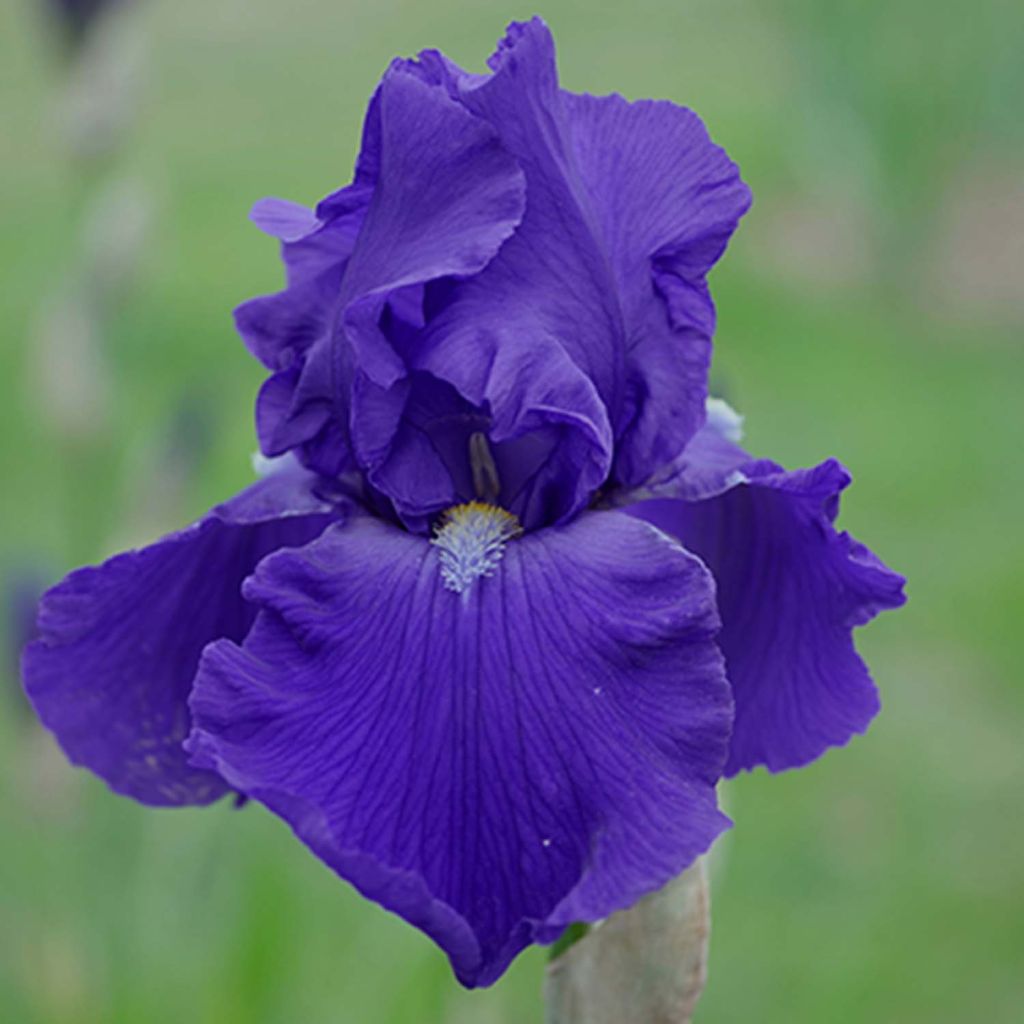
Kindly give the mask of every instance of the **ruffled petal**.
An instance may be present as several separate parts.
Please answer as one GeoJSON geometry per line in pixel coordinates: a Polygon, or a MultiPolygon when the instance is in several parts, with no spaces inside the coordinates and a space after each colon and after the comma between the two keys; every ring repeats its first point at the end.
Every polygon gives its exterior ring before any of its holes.
{"type": "Polygon", "coordinates": [[[331,344],[343,277],[369,204],[369,192],[363,186],[352,186],[337,195],[325,214],[283,200],[266,199],[255,205],[251,217],[261,229],[279,238],[288,281],[284,291],[247,301],[235,310],[236,327],[251,352],[273,373],[261,389],[256,408],[257,432],[264,455],[274,457],[295,449],[307,467],[331,477],[353,466],[346,428],[347,400],[332,387],[331,344]]]}
{"type": "MultiPolygon", "coordinates": [[[[515,513],[527,530],[564,521],[586,507],[610,471],[613,445],[608,415],[593,384],[554,340],[544,336],[540,327],[525,331],[522,324],[507,325],[495,308],[485,304],[475,316],[467,317],[465,308],[447,310],[434,323],[412,358],[416,367],[452,384],[472,408],[489,411],[479,423],[466,414],[457,431],[450,420],[443,420],[444,435],[430,422],[420,432],[437,449],[446,452],[448,462],[469,467],[469,438],[474,431],[486,431],[492,449],[500,485],[496,496],[499,504],[515,513]]],[[[468,501],[479,495],[455,487],[457,500],[468,501]]],[[[453,471],[453,482],[467,477],[453,471]]]]}
{"type": "Polygon", "coordinates": [[[447,276],[465,277],[480,272],[514,231],[523,214],[525,185],[522,170],[487,123],[453,102],[444,89],[428,84],[397,62],[381,84],[379,106],[380,132],[379,181],[343,283],[344,324],[359,369],[380,387],[389,387],[404,376],[404,366],[377,322],[392,292],[447,276]]]}
{"type": "Polygon", "coordinates": [[[606,479],[631,488],[678,454],[700,423],[714,313],[704,279],[750,199],[734,167],[692,113],[672,105],[574,96],[560,91],[552,37],[541,19],[510,26],[485,75],[469,75],[434,50],[392,65],[369,104],[354,182],[309,211],[274,200],[254,211],[259,224],[284,240],[290,288],[241,308],[238,323],[252,350],[275,372],[259,398],[258,429],[267,455],[297,448],[305,465],[327,475],[358,466],[414,530],[447,501],[460,495],[467,445],[449,429],[453,416],[488,438],[530,526],[558,523],[583,508],[606,479]],[[461,405],[435,429],[428,414],[439,382],[456,388],[461,405]],[[607,465],[609,431],[618,446],[615,466],[607,465]],[[543,389],[529,376],[542,371],[552,386],[543,389]]]}
{"type": "MultiPolygon", "coordinates": [[[[398,61],[382,84],[367,125],[376,124],[367,162],[381,177],[371,211],[344,284],[344,339],[337,344],[353,346],[348,377],[351,397],[353,442],[361,465],[373,485],[389,497],[410,523],[419,523],[450,500],[455,490],[443,457],[422,424],[422,407],[432,405],[433,381],[414,377],[406,354],[411,332],[422,325],[423,284],[442,278],[471,276],[482,269],[516,228],[523,214],[525,185],[522,172],[486,121],[473,116],[451,99],[445,89],[423,80],[413,65],[398,61]]],[[[335,365],[346,356],[338,352],[335,365]]]]}
{"type": "Polygon", "coordinates": [[[570,525],[513,538],[492,570],[458,594],[444,585],[438,548],[426,540],[366,518],[330,530],[308,547],[265,559],[245,589],[262,610],[243,645],[221,641],[206,649],[191,702],[196,728],[189,745],[197,760],[282,816],[320,858],[364,893],[425,931],[446,951],[465,985],[491,984],[530,941],[552,942],[568,922],[603,918],[674,876],[709,846],[728,821],[716,809],[714,789],[726,752],[732,705],[717,645],[713,584],[700,562],[658,531],[616,512],[586,513],[570,525]]]}
{"type": "Polygon", "coordinates": [[[315,231],[321,226],[321,222],[314,212],[307,207],[291,201],[274,197],[268,197],[256,203],[250,213],[250,218],[263,232],[284,242],[296,242],[315,231]]]}
{"type": "MultiPolygon", "coordinates": [[[[391,496],[407,523],[423,517],[445,492],[467,499],[458,486],[464,470],[425,474],[439,482],[435,488],[419,488],[406,467],[467,462],[469,435],[481,431],[488,436],[503,484],[501,503],[514,511],[528,528],[560,522],[584,507],[609,473],[611,449],[609,413],[618,407],[622,372],[623,332],[616,294],[585,197],[577,184],[551,35],[540,20],[512,27],[492,61],[493,75],[472,77],[432,50],[408,65],[409,73],[445,90],[477,119],[489,124],[526,173],[526,210],[520,225],[482,272],[452,282],[440,299],[434,293],[433,312],[424,331],[404,353],[408,366],[454,386],[464,399],[462,437],[450,428],[450,415],[435,429],[408,410],[399,415],[392,447],[377,450],[375,461],[366,464],[374,483],[391,496]]],[[[421,404],[415,384],[409,402],[421,404]]]]}
{"type": "MultiPolygon", "coordinates": [[[[671,104],[576,96],[559,91],[553,41],[542,20],[513,25],[491,61],[491,76],[468,75],[436,51],[422,53],[413,68],[424,80],[442,85],[471,112],[489,122],[527,173],[527,207],[521,226],[480,274],[455,283],[409,358],[418,366],[454,384],[472,404],[494,410],[494,400],[480,386],[467,390],[463,380],[487,375],[487,390],[508,395],[530,390],[520,373],[533,374],[539,364],[559,368],[557,380],[568,381],[563,361],[589,380],[606,413],[595,414],[593,401],[579,402],[579,387],[552,389],[549,406],[561,423],[587,421],[596,431],[560,427],[557,443],[551,430],[530,439],[531,451],[547,453],[540,465],[512,465],[512,474],[526,480],[562,477],[562,495],[534,506],[553,523],[585,504],[610,470],[593,480],[603,442],[593,442],[608,418],[618,443],[614,476],[619,485],[634,486],[677,455],[702,423],[714,312],[704,280],[750,200],[735,166],[709,138],[697,116],[671,104]],[[495,368],[494,351],[501,356],[503,381],[495,368]]],[[[524,421],[510,426],[505,410],[505,436],[518,439],[531,434],[524,421]]],[[[416,442],[425,449],[431,441],[406,432],[403,454],[416,442]]]]}
{"type": "Polygon", "coordinates": [[[903,604],[903,579],[847,533],[834,529],[840,494],[851,478],[839,463],[831,459],[814,468],[787,472],[773,462],[754,459],[708,426],[699,433],[669,474],[645,493],[677,495],[681,498],[655,498],[625,509],[673,535],[704,560],[715,576],[723,626],[720,639],[736,704],[736,717],[726,775],[763,764],[773,771],[800,766],[865,730],[879,708],[877,690],[853,643],[851,630],[870,621],[879,611],[903,604]]]}
{"type": "Polygon", "coordinates": [[[285,469],[260,481],[192,525],[145,548],[117,555],[101,565],[75,571],[44,595],[40,605],[37,639],[26,648],[23,658],[24,687],[41,720],[55,735],[70,760],[93,771],[118,792],[152,805],[204,804],[216,799],[229,788],[217,774],[191,766],[181,746],[191,727],[187,701],[202,647],[220,637],[242,640],[256,613],[241,597],[241,584],[263,556],[284,546],[307,543],[341,514],[314,491],[310,475],[285,469]]]}
{"type": "Polygon", "coordinates": [[[601,239],[599,218],[581,184],[573,152],[569,114],[558,81],[554,40],[541,18],[512,24],[489,63],[494,73],[486,78],[453,72],[451,64],[430,53],[421,56],[427,67],[446,74],[451,87],[468,110],[490,122],[526,172],[527,206],[521,227],[485,272],[462,286],[453,299],[500,309],[512,327],[557,341],[576,365],[590,377],[613,422],[620,411],[624,362],[624,328],[619,299],[601,239]]]}
{"type": "Polygon", "coordinates": [[[236,313],[237,325],[250,348],[275,374],[264,385],[256,410],[262,450],[272,456],[296,448],[306,465],[329,476],[358,464],[373,477],[386,454],[398,460],[381,479],[396,478],[400,493],[413,486],[399,472],[404,465],[424,470],[421,476],[442,485],[445,476],[424,468],[431,449],[414,431],[398,436],[409,391],[407,364],[394,347],[422,324],[423,285],[438,278],[471,276],[485,266],[520,221],[525,199],[523,173],[488,124],[453,101],[445,89],[426,81],[407,61],[393,64],[369,105],[355,183],[319,203],[315,214],[279,201],[261,204],[253,214],[260,225],[289,240],[282,248],[290,279],[286,291],[244,304],[236,313]]]}
{"type": "Polygon", "coordinates": [[[249,350],[273,372],[261,389],[256,407],[256,425],[262,453],[273,458],[294,449],[306,465],[329,477],[351,468],[352,460],[343,418],[338,422],[336,397],[329,386],[330,341],[342,279],[369,201],[364,190],[348,189],[349,193],[358,192],[356,199],[324,218],[297,204],[275,199],[263,200],[255,206],[251,216],[261,229],[280,238],[288,282],[284,291],[248,301],[235,310],[236,325],[249,350]]]}
{"type": "Polygon", "coordinates": [[[756,462],[737,442],[742,418],[718,399],[707,399],[707,421],[678,456],[635,488],[614,488],[609,491],[609,501],[615,507],[620,508],[656,498],[679,498],[692,502],[714,497],[745,481],[744,471],[756,462]],[[727,410],[727,414],[715,413],[716,403],[727,410]]]}
{"type": "Polygon", "coordinates": [[[579,174],[600,226],[601,238],[613,271],[626,325],[627,404],[617,432],[616,478],[620,484],[632,487],[678,455],[703,422],[715,311],[705,279],[750,203],[750,194],[736,167],[722,149],[712,143],[701,120],[689,110],[664,101],[628,102],[620,96],[565,95],[565,102],[579,174]]]}
{"type": "Polygon", "coordinates": [[[249,350],[269,369],[276,370],[299,364],[314,345],[329,335],[340,292],[342,278],[366,213],[368,203],[363,190],[361,201],[328,220],[322,220],[308,208],[279,199],[263,199],[253,209],[251,217],[262,230],[282,240],[281,252],[289,283],[283,291],[251,300],[238,307],[235,312],[236,325],[249,350]]]}

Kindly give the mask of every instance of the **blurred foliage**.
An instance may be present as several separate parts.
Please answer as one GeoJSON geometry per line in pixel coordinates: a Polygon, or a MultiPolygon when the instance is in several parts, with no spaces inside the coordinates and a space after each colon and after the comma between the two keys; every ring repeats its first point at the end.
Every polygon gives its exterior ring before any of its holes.
{"type": "MultiPolygon", "coordinates": [[[[859,642],[880,684],[886,709],[869,734],[800,773],[746,776],[723,787],[736,826],[717,851],[710,983],[696,1020],[897,1024],[1016,1023],[1024,1005],[1021,781],[1024,468],[1021,461],[1024,192],[1024,8],[1015,0],[936,4],[920,0],[638,0],[601,13],[581,0],[553,0],[540,6],[557,35],[564,83],[572,89],[671,98],[697,108],[753,186],[756,203],[713,282],[720,313],[714,379],[746,416],[750,449],[796,467],[838,454],[856,474],[840,520],[910,578],[910,605],[867,628],[859,642]]],[[[47,32],[44,0],[0,0],[0,429],[3,439],[0,563],[7,591],[179,526],[248,482],[252,400],[262,374],[232,333],[230,308],[280,283],[274,247],[245,220],[250,203],[266,193],[312,202],[348,178],[365,98],[391,56],[434,45],[477,70],[508,19],[533,12],[463,0],[293,0],[153,0],[131,12],[149,41],[138,117],[119,156],[97,170],[67,156],[54,108],[69,79],[47,32]],[[155,223],[132,286],[109,311],[97,363],[111,384],[86,419],[64,424],[39,382],[69,369],[38,341],[40,310],[75,260],[86,195],[103,175],[142,180],[155,198],[155,223]]],[[[421,1021],[475,1024],[538,1022],[543,951],[530,951],[492,991],[463,993],[429,942],[339,883],[259,807],[152,812],[111,796],[97,780],[68,768],[28,715],[7,662],[0,706],[0,1018],[20,1024],[332,1024],[421,1021]]],[[[9,614],[7,645],[15,644],[23,616],[9,614]]]]}

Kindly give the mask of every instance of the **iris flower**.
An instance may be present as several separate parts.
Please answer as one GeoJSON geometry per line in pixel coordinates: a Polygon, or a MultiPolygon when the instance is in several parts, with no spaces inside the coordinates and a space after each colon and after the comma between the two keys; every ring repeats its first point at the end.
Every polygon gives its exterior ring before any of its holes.
{"type": "Polygon", "coordinates": [[[257,429],[269,474],[180,533],[72,574],[43,598],[37,638],[23,660],[26,685],[37,712],[71,757],[121,793],[151,805],[207,804],[230,792],[265,804],[336,874],[435,939],[465,986],[491,984],[527,944],[553,942],[570,922],[600,920],[683,871],[730,824],[715,803],[719,778],[762,763],[774,771],[807,762],[865,728],[878,707],[875,689],[851,642],[851,629],[901,601],[901,579],[832,523],[849,476],[834,460],[796,473],[750,457],[736,443],[736,416],[706,395],[714,311],[705,280],[750,201],[736,168],[692,112],[669,103],[573,94],[560,89],[549,30],[537,20],[511,26],[484,75],[467,74],[436,51],[392,63],[369,104],[354,181],[310,210],[278,199],[256,205],[255,223],[281,241],[288,287],[240,307],[236,322],[248,347],[270,372],[257,401],[257,429]]]}

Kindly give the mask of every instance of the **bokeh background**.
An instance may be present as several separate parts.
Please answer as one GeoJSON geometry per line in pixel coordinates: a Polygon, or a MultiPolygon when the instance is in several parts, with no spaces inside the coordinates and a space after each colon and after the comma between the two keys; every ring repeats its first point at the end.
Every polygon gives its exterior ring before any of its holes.
{"type": "MultiPolygon", "coordinates": [[[[533,4],[555,29],[564,84],[573,89],[670,98],[696,108],[751,182],[756,203],[712,281],[720,311],[715,386],[746,414],[749,448],[796,468],[836,454],[855,472],[840,521],[910,578],[910,604],[859,632],[886,706],[870,733],[799,773],[743,776],[723,788],[735,824],[716,861],[711,976],[697,1022],[1015,1023],[1024,1020],[1024,629],[1024,398],[1024,6],[1016,0],[636,0],[608,7],[548,0],[533,4]]],[[[0,694],[0,1019],[17,1024],[364,1024],[439,1021],[461,1024],[538,1023],[545,950],[529,951],[493,990],[462,992],[432,944],[340,883],[261,808],[151,811],[110,795],[99,781],[68,766],[33,721],[16,683],[16,653],[34,593],[72,567],[182,525],[251,480],[251,404],[262,373],[232,332],[231,307],[281,282],[274,246],[245,220],[250,203],[268,193],[311,203],[349,178],[364,102],[390,57],[434,45],[477,71],[508,20],[533,9],[465,0],[136,0],[102,17],[76,48],[53,20],[62,0],[0,0],[0,544],[6,657],[0,694]]]]}

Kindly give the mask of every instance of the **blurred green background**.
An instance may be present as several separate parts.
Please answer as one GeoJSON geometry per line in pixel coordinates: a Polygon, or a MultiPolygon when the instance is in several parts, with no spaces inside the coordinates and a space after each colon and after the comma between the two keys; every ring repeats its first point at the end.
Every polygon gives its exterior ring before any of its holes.
{"type": "MultiPolygon", "coordinates": [[[[756,203],[712,282],[721,315],[714,370],[718,388],[747,415],[748,447],[794,467],[837,454],[855,473],[840,522],[910,577],[910,604],[859,635],[886,708],[869,734],[797,774],[745,776],[723,787],[736,827],[721,845],[715,876],[710,980],[697,1022],[1015,1023],[1024,1020],[1024,705],[1022,690],[1024,440],[1024,6],[1017,1],[637,0],[601,11],[589,3],[537,3],[555,32],[566,87],[670,98],[694,107],[741,166],[756,203]]],[[[364,101],[390,57],[433,45],[477,71],[508,20],[532,9],[464,0],[152,0],[94,35],[99,81],[60,56],[42,0],[0,0],[0,430],[2,434],[0,561],[8,613],[0,713],[0,1020],[14,1024],[314,1024],[441,1021],[457,1024],[539,1023],[544,951],[528,952],[493,990],[462,992],[429,941],[343,886],[261,808],[150,811],[110,795],[99,781],[67,766],[31,718],[14,680],[22,596],[73,567],[183,524],[250,481],[251,403],[262,373],[232,332],[231,307],[281,282],[274,246],[245,220],[251,202],[268,193],[311,203],[349,178],[364,101]],[[93,156],[109,127],[121,143],[93,156]]]]}

